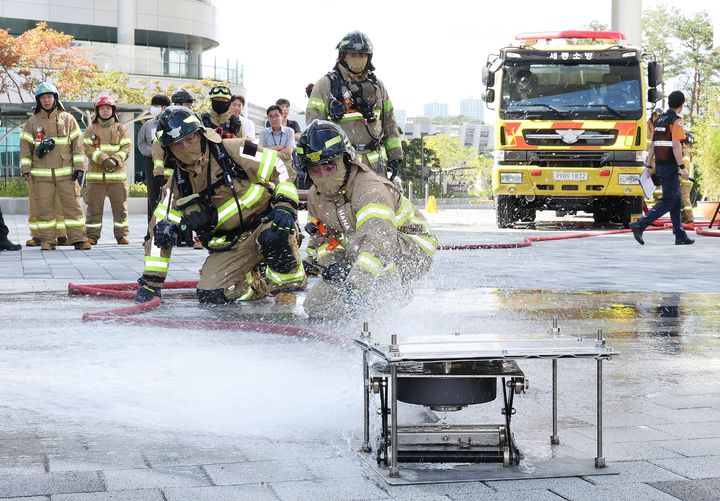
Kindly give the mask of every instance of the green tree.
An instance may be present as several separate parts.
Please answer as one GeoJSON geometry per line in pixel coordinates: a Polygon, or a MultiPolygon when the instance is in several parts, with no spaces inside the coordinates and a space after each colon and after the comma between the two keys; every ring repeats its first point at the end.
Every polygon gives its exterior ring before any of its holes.
{"type": "Polygon", "coordinates": [[[694,160],[701,175],[695,177],[701,179],[701,190],[705,198],[714,201],[720,200],[720,129],[718,121],[720,116],[720,91],[714,89],[708,97],[703,112],[698,118],[693,128],[696,141],[694,160]]]}
{"type": "MultiPolygon", "coordinates": [[[[650,54],[654,56],[655,60],[663,66],[664,72],[666,78],[671,78],[677,75],[677,71],[675,68],[677,61],[673,54],[673,50],[671,46],[672,38],[668,36],[668,19],[677,19],[681,15],[679,10],[673,6],[669,8],[661,4],[644,12],[642,16],[642,35],[643,45],[650,54]]],[[[665,95],[665,83],[663,82],[660,88],[661,92],[665,95]]],[[[663,109],[665,106],[665,99],[664,96],[661,102],[663,109]]]]}
{"type": "MultiPolygon", "coordinates": [[[[404,185],[407,187],[409,182],[412,182],[413,188],[413,197],[424,197],[424,188],[422,185],[420,138],[416,138],[409,140],[403,140],[402,144],[404,156],[404,161],[399,173],[404,185]]],[[[427,140],[425,138],[423,147],[424,153],[424,158],[426,169],[426,173],[429,173],[431,168],[437,168],[440,164],[435,151],[428,147],[427,140]]]]}

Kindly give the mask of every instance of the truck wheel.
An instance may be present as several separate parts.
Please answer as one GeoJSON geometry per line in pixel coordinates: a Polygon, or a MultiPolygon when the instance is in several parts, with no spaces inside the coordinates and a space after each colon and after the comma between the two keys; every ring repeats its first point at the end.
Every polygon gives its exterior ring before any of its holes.
{"type": "Polygon", "coordinates": [[[600,224],[600,225],[609,223],[611,219],[614,214],[614,211],[607,209],[596,209],[593,213],[593,219],[595,224],[600,224]]]}
{"type": "Polygon", "coordinates": [[[620,221],[625,229],[628,229],[633,215],[642,215],[642,210],[644,201],[643,197],[625,197],[619,210],[620,221]]]}
{"type": "Polygon", "coordinates": [[[518,211],[520,212],[519,213],[520,221],[525,222],[534,222],[536,218],[536,210],[531,208],[523,208],[518,211]]]}
{"type": "Polygon", "coordinates": [[[514,197],[503,195],[498,195],[496,203],[496,223],[498,228],[512,228],[517,218],[517,209],[514,197]]]}

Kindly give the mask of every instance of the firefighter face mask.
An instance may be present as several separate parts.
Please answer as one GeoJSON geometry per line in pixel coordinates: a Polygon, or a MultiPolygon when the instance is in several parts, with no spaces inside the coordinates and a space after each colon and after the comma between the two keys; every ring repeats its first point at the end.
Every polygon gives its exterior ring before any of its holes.
{"type": "Polygon", "coordinates": [[[200,164],[203,157],[202,144],[199,133],[196,132],[170,146],[173,156],[186,167],[192,167],[200,164]]]}
{"type": "Polygon", "coordinates": [[[359,74],[363,72],[366,69],[368,61],[368,55],[364,53],[357,53],[349,52],[345,54],[345,60],[348,67],[352,73],[359,74]]]}
{"type": "Polygon", "coordinates": [[[219,115],[221,115],[228,111],[230,104],[229,100],[221,99],[213,99],[211,103],[212,109],[219,115]]]}
{"type": "Polygon", "coordinates": [[[308,167],[308,172],[319,193],[323,195],[330,196],[337,194],[342,187],[345,180],[345,173],[346,169],[342,155],[329,163],[317,165],[308,167]]]}

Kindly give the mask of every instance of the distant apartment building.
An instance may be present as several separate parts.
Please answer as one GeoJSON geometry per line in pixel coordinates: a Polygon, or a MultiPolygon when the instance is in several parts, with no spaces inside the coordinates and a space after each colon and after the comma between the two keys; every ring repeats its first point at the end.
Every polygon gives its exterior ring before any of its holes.
{"type": "Polygon", "coordinates": [[[448,104],[444,103],[439,103],[436,102],[432,103],[428,103],[424,105],[424,115],[428,117],[435,118],[440,118],[449,116],[449,109],[448,104]]]}
{"type": "Polygon", "coordinates": [[[482,122],[484,117],[484,112],[485,104],[482,100],[476,99],[464,99],[460,101],[460,115],[471,118],[472,121],[477,121],[482,122]]]}
{"type": "Polygon", "coordinates": [[[480,152],[489,151],[493,150],[493,136],[494,128],[490,125],[485,125],[478,121],[468,122],[461,125],[458,132],[459,137],[465,146],[473,148],[480,152]]]}
{"type": "Polygon", "coordinates": [[[396,122],[399,127],[403,128],[407,119],[407,114],[406,110],[398,109],[393,109],[396,122]]]}

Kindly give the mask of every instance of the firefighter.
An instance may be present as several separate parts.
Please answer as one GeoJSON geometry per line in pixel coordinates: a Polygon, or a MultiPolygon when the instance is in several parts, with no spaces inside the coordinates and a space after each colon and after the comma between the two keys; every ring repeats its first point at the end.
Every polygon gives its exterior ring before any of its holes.
{"type": "Polygon", "coordinates": [[[662,199],[655,204],[643,217],[629,224],[636,242],[644,246],[642,235],[645,229],[654,221],[666,213],[670,213],[676,245],[689,245],[694,243],[693,239],[689,238],[682,225],[681,212],[680,178],[687,180],[689,175],[683,159],[682,143],[686,138],[682,120],[680,116],[685,100],[684,94],[679,91],[672,91],[668,97],[668,110],[654,121],[652,141],[649,146],[646,168],[650,170],[654,159],[656,174],[662,185],[662,199]]]}
{"type": "MultiPolygon", "coordinates": [[[[37,247],[41,246],[41,241],[37,234],[38,230],[37,217],[37,205],[36,201],[33,197],[29,197],[28,202],[28,220],[31,236],[25,243],[26,247],[37,247]]],[[[56,192],[55,203],[56,237],[57,244],[61,246],[68,245],[64,217],[58,192],[56,192]]],[[[28,180],[28,191],[32,191],[32,180],[28,180]]]]}
{"type": "Polygon", "coordinates": [[[255,144],[244,139],[222,139],[214,130],[205,128],[193,112],[183,107],[171,106],[162,113],[158,121],[158,140],[167,153],[175,159],[177,167],[163,191],[150,226],[153,237],[145,243],[145,266],[136,301],[145,302],[159,295],[168,270],[172,248],[178,241],[180,223],[194,230],[210,253],[201,270],[197,290],[200,303],[221,304],[239,300],[255,300],[274,293],[304,287],[307,281],[298,248],[301,233],[296,223],[298,203],[297,189],[288,179],[284,164],[273,150],[260,151],[255,144]]]}
{"type": "Polygon", "coordinates": [[[372,61],[373,47],[368,37],[359,31],[354,31],[345,35],[337,45],[338,55],[334,68],[317,82],[312,88],[306,111],[306,124],[316,119],[329,120],[340,124],[358,154],[358,161],[368,165],[380,175],[386,175],[386,170],[390,172],[390,179],[394,178],[402,164],[403,156],[400,133],[396,124],[392,103],[384,85],[375,75],[372,61]]]}
{"type": "Polygon", "coordinates": [[[230,89],[226,86],[215,86],[210,89],[208,96],[211,101],[211,110],[202,114],[202,121],[205,127],[216,130],[220,134],[222,138],[232,138],[245,137],[239,117],[230,113],[230,102],[232,95],[230,89]]]}
{"type": "MultiPolygon", "coordinates": [[[[680,180],[681,209],[682,222],[685,224],[690,224],[694,223],[694,218],[691,197],[691,192],[694,184],[691,178],[686,179],[682,178],[680,180]]],[[[694,143],[694,136],[688,131],[686,134],[686,140],[682,142],[683,150],[683,162],[691,177],[693,172],[692,165],[692,150],[694,143]]]]}
{"type": "Polygon", "coordinates": [[[111,96],[101,96],[94,105],[95,115],[91,124],[86,130],[83,141],[85,154],[90,160],[86,180],[85,201],[87,205],[86,225],[88,239],[92,245],[97,244],[101,234],[104,203],[106,195],[110,199],[113,216],[113,233],[118,244],[128,245],[128,213],[127,208],[128,188],[125,162],[130,152],[131,142],[127,129],[119,120],[115,101],[111,96]]]}
{"type": "Polygon", "coordinates": [[[301,164],[307,171],[313,185],[308,194],[309,225],[305,227],[311,235],[306,263],[309,272],[319,274],[323,279],[315,283],[305,299],[304,306],[306,313],[312,318],[324,318],[350,315],[389,303],[395,297],[406,297],[409,284],[426,273],[432,262],[437,243],[424,218],[387,178],[376,173],[368,166],[356,160],[354,149],[342,129],[334,122],[314,120],[302,134],[297,149],[301,164]]]}
{"type": "Polygon", "coordinates": [[[41,240],[41,250],[54,250],[57,244],[56,235],[57,226],[55,206],[55,198],[58,193],[62,205],[68,241],[78,250],[89,250],[91,246],[86,237],[85,221],[80,201],[80,184],[84,171],[84,155],[82,151],[81,131],[75,118],[65,111],[56,88],[53,84],[44,82],[38,85],[35,91],[36,105],[33,116],[28,119],[20,136],[20,161],[22,177],[27,181],[32,180],[29,196],[35,199],[37,214],[37,237],[41,240]]]}

